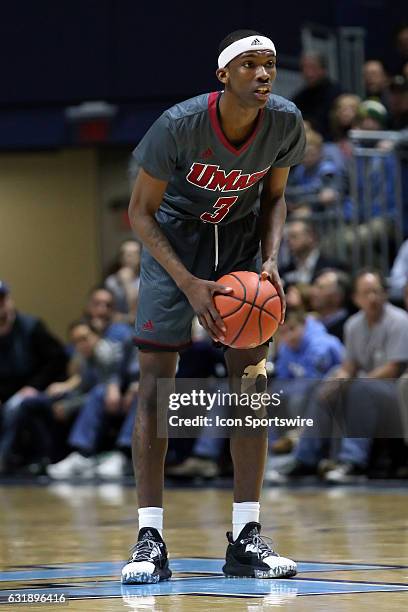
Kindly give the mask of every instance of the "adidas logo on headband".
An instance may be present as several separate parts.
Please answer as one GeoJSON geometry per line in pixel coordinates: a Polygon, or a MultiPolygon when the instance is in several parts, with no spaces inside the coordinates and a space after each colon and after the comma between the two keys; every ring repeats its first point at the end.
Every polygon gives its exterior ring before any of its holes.
{"type": "Polygon", "coordinates": [[[224,68],[233,59],[239,55],[246,52],[253,51],[253,46],[257,47],[257,50],[268,50],[276,55],[276,51],[274,43],[269,38],[259,35],[255,37],[251,36],[242,38],[232,43],[221,52],[218,58],[218,68],[224,68]]]}

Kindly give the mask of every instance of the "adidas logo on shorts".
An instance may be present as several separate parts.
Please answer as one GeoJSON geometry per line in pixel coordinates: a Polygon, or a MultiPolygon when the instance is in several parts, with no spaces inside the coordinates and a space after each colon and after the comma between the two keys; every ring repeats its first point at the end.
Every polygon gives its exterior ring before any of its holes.
{"type": "Polygon", "coordinates": [[[144,331],[153,331],[154,327],[153,323],[150,319],[143,324],[142,329],[144,331]]]}

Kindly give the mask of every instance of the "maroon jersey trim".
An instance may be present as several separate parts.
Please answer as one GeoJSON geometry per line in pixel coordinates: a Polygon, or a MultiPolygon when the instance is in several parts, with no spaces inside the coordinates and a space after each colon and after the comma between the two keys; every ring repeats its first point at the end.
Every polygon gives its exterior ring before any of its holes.
{"type": "Polygon", "coordinates": [[[211,125],[221,143],[232,153],[238,156],[245,152],[254,140],[259,130],[263,116],[263,109],[261,109],[258,115],[257,121],[253,131],[245,142],[238,148],[231,144],[225,136],[218,119],[217,108],[217,100],[220,92],[211,92],[208,97],[208,107],[211,125]]]}
{"type": "Polygon", "coordinates": [[[173,344],[156,342],[156,341],[143,338],[137,336],[133,336],[133,343],[136,345],[144,345],[151,346],[152,348],[156,347],[160,349],[182,349],[187,348],[192,345],[192,340],[181,344],[173,344]]]}

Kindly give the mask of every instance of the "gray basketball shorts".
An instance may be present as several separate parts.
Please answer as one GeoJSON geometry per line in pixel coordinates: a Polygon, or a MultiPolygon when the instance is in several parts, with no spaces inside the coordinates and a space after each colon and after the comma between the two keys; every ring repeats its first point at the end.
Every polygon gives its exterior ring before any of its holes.
{"type": "MultiPolygon", "coordinates": [[[[161,228],[175,251],[187,269],[196,277],[213,281],[230,272],[241,270],[260,272],[261,268],[260,235],[259,218],[254,212],[243,218],[225,225],[215,225],[194,219],[190,220],[181,219],[160,211],[155,215],[161,228]],[[218,265],[216,262],[218,250],[218,265]]],[[[188,347],[191,342],[191,325],[195,314],[185,295],[177,286],[171,277],[151,255],[147,249],[142,249],[140,282],[134,342],[140,349],[158,351],[179,351],[188,347]]]]}

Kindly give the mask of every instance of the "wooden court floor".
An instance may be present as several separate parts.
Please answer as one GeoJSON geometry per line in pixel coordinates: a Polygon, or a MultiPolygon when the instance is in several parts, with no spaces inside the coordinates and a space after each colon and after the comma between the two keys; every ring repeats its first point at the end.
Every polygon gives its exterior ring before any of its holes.
{"type": "Polygon", "coordinates": [[[195,489],[169,489],[166,494],[165,535],[171,555],[174,580],[156,585],[121,588],[117,575],[136,534],[136,497],[133,488],[112,484],[98,486],[60,484],[49,486],[0,486],[0,608],[5,607],[11,594],[27,598],[29,593],[69,597],[68,607],[59,604],[35,605],[12,604],[7,609],[26,610],[114,611],[118,610],[179,611],[241,610],[247,612],[274,610],[350,612],[375,609],[388,612],[408,610],[408,496],[405,488],[266,488],[263,495],[261,520],[264,534],[272,537],[278,551],[299,561],[299,575],[289,580],[226,579],[220,572],[226,545],[225,531],[230,528],[231,491],[211,488],[195,489]]]}

